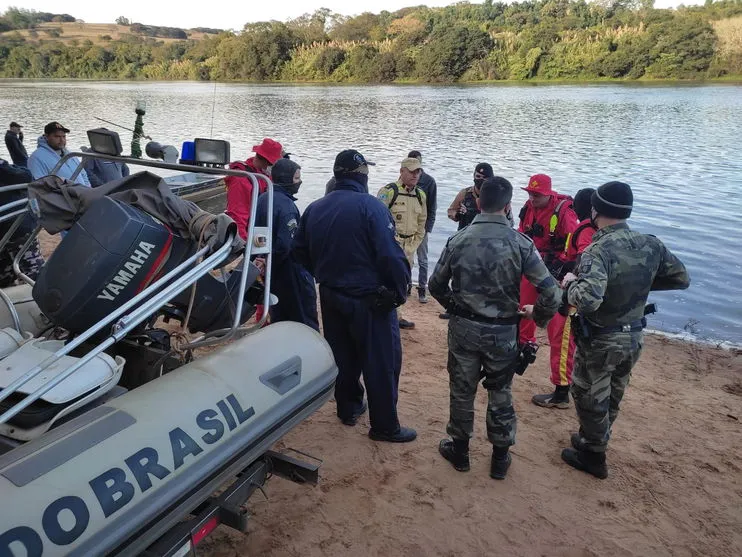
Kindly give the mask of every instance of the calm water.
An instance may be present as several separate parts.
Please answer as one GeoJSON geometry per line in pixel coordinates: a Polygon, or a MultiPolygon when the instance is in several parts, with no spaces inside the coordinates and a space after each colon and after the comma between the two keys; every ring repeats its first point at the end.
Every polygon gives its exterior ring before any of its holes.
{"type": "MultiPolygon", "coordinates": [[[[247,157],[251,147],[266,135],[279,139],[302,165],[304,182],[300,195],[301,209],[323,193],[337,151],[353,146],[379,165],[372,169],[369,188],[373,191],[397,177],[398,162],[411,148],[423,151],[426,170],[438,180],[438,219],[431,243],[431,270],[448,236],[457,228],[446,216],[446,209],[458,190],[469,184],[475,163],[486,161],[516,186],[524,186],[532,173],[550,173],[557,191],[573,194],[581,188],[620,178],[633,186],[636,206],[630,222],[635,229],[658,235],[688,265],[693,283],[686,292],[653,294],[650,299],[659,303],[660,312],[650,319],[651,327],[673,332],[689,331],[705,338],[742,343],[742,257],[740,253],[742,201],[742,155],[738,149],[742,130],[742,86],[726,85],[676,87],[643,85],[390,87],[246,85],[195,83],[122,83],[0,82],[0,114],[24,124],[28,149],[46,122],[58,120],[71,129],[68,145],[74,149],[86,143],[85,130],[101,125],[95,115],[133,128],[135,100],[146,99],[145,132],[158,141],[180,146],[183,140],[213,136],[231,141],[233,159],[247,157]]],[[[517,211],[527,196],[518,188],[513,201],[517,211]]],[[[130,133],[120,131],[127,152],[130,133]]]]}

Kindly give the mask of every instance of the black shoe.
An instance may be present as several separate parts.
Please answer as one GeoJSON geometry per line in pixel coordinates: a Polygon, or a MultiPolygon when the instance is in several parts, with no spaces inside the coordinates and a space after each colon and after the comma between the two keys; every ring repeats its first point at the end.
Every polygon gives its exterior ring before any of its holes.
{"type": "Polygon", "coordinates": [[[535,395],[532,397],[532,401],[535,405],[547,408],[567,409],[570,407],[569,398],[569,386],[556,386],[554,393],[535,395]]]}
{"type": "Polygon", "coordinates": [[[442,439],[439,444],[439,452],[446,460],[450,462],[457,471],[465,472],[470,470],[470,464],[468,446],[468,440],[464,441],[459,441],[447,439],[442,439]]]}
{"type": "Polygon", "coordinates": [[[441,313],[439,314],[439,318],[447,320],[450,319],[450,314],[446,312],[447,313],[441,313]]]}
{"type": "Polygon", "coordinates": [[[417,433],[413,428],[401,427],[395,432],[381,432],[370,429],[368,435],[373,441],[381,441],[397,443],[404,443],[413,441],[417,438],[417,433]]]}
{"type": "Polygon", "coordinates": [[[423,303],[424,304],[429,302],[428,298],[426,294],[426,289],[422,288],[418,288],[418,297],[419,303],[423,303]]]}
{"type": "Polygon", "coordinates": [[[341,422],[345,425],[350,426],[355,426],[357,422],[358,418],[366,412],[368,407],[366,401],[364,401],[359,411],[351,416],[344,418],[340,417],[341,422]]]}
{"type": "Polygon", "coordinates": [[[404,319],[399,319],[399,325],[400,329],[414,329],[415,327],[415,323],[404,319]]]}
{"type": "Polygon", "coordinates": [[[566,463],[576,469],[592,475],[600,479],[607,479],[608,473],[605,457],[605,453],[596,453],[576,450],[571,448],[562,449],[561,457],[566,463]]]}
{"type": "Polygon", "coordinates": [[[491,478],[499,480],[505,480],[507,473],[512,461],[512,458],[508,451],[502,454],[502,450],[499,451],[495,450],[492,455],[490,473],[491,478]]]}

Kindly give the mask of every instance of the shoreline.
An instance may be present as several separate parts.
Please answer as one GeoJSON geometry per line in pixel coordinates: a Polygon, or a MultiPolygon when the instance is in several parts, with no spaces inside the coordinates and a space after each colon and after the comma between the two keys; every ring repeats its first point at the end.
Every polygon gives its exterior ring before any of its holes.
{"type": "Polygon", "coordinates": [[[185,83],[255,85],[277,85],[314,86],[318,85],[333,86],[367,86],[371,87],[388,86],[421,86],[440,87],[463,86],[520,86],[531,85],[535,86],[552,85],[626,85],[653,86],[684,86],[723,85],[738,86],[742,85],[742,75],[736,75],[713,78],[683,79],[647,78],[630,79],[614,78],[592,79],[541,79],[537,78],[524,80],[495,80],[434,82],[411,80],[402,80],[387,82],[345,81],[314,81],[308,80],[294,81],[206,80],[171,80],[135,78],[128,79],[106,78],[43,78],[26,78],[0,77],[0,82],[27,82],[31,83],[42,82],[117,83],[185,83]]]}

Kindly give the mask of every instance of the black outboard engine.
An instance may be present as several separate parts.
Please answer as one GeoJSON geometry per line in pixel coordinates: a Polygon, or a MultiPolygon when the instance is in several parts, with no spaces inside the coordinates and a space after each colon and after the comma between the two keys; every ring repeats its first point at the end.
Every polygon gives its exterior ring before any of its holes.
{"type": "MultiPolygon", "coordinates": [[[[33,298],[51,322],[74,333],[83,332],[108,315],[195,253],[197,247],[196,242],[177,235],[164,224],[144,211],[109,197],[104,197],[95,201],[72,227],[42,269],[33,288],[33,298]]],[[[234,319],[242,272],[241,268],[217,277],[208,274],[199,279],[188,325],[190,332],[205,332],[230,327],[234,319]]],[[[265,290],[258,281],[259,269],[250,263],[244,303],[239,322],[244,324],[255,312],[255,305],[260,304],[265,290]]],[[[183,320],[187,314],[191,296],[191,288],[186,288],[161,311],[167,317],[183,320]]]]}
{"type": "Polygon", "coordinates": [[[171,270],[195,252],[196,244],[175,234],[159,221],[143,211],[108,197],[104,197],[95,201],[73,226],[42,269],[33,288],[33,298],[47,317],[55,324],[75,333],[84,331],[125,303],[156,280],[171,270]]]}

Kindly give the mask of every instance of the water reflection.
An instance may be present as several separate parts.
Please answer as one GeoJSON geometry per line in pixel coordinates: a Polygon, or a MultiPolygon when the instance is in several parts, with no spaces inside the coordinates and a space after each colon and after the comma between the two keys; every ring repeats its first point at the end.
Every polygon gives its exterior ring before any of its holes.
{"type": "MultiPolygon", "coordinates": [[[[634,228],[660,236],[689,266],[693,282],[690,291],[651,295],[660,305],[660,313],[650,319],[652,326],[679,332],[691,320],[701,336],[742,342],[742,310],[740,306],[739,219],[742,212],[742,159],[737,148],[742,131],[742,87],[721,85],[681,87],[634,85],[552,86],[310,86],[172,83],[2,82],[1,113],[24,124],[28,147],[35,144],[34,130],[55,119],[72,129],[68,143],[73,149],[85,143],[84,130],[101,125],[94,116],[133,126],[136,99],[146,98],[145,132],[158,141],[179,146],[186,139],[212,136],[231,141],[233,158],[244,157],[265,135],[280,139],[302,165],[304,180],[300,201],[301,209],[323,193],[336,152],[353,146],[378,163],[369,181],[373,192],[396,177],[399,160],[412,148],[423,151],[426,168],[437,180],[439,188],[437,223],[431,242],[431,266],[456,224],[446,218],[445,211],[457,191],[470,182],[475,163],[486,161],[517,186],[523,186],[531,173],[550,173],[558,191],[573,194],[579,189],[620,178],[634,187],[636,208],[630,221],[634,228]]],[[[513,205],[520,207],[527,196],[518,188],[513,205]]],[[[127,132],[121,132],[125,145],[131,140],[127,132]]]]}

